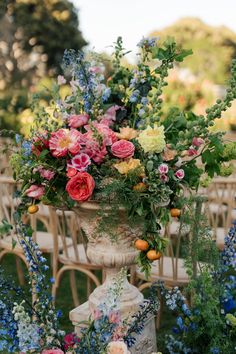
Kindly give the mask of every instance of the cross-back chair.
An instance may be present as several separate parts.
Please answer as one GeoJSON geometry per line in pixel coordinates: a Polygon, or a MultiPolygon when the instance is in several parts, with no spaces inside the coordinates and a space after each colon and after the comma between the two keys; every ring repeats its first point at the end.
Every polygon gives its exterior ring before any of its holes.
{"type": "Polygon", "coordinates": [[[204,206],[205,210],[210,226],[212,230],[213,236],[216,241],[217,246],[221,249],[224,247],[224,238],[228,231],[232,223],[232,221],[236,219],[236,210],[235,212],[236,204],[236,177],[228,177],[220,178],[215,178],[211,184],[205,192],[207,196],[207,201],[204,206]]]}

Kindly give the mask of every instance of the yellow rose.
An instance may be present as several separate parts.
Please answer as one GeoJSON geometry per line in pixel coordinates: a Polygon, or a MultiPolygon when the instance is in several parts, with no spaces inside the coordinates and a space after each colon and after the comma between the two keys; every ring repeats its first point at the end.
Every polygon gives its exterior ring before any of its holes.
{"type": "Polygon", "coordinates": [[[119,172],[121,174],[128,174],[129,171],[134,169],[140,166],[141,166],[140,160],[138,159],[134,159],[132,158],[128,160],[130,161],[123,161],[113,165],[119,172]]]}
{"type": "Polygon", "coordinates": [[[135,129],[128,127],[123,127],[125,128],[120,128],[120,133],[116,133],[116,136],[120,139],[129,140],[133,139],[137,137],[138,133],[135,129]]]}
{"type": "Polygon", "coordinates": [[[139,143],[145,152],[154,152],[159,153],[163,151],[166,145],[165,140],[164,130],[164,126],[159,126],[159,127],[155,124],[153,129],[151,126],[149,126],[139,134],[139,136],[137,139],[139,143]]]}

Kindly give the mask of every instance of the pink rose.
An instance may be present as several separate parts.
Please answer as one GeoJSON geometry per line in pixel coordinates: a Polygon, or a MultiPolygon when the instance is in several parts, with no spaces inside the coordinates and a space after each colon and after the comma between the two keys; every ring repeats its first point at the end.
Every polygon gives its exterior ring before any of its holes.
{"type": "Polygon", "coordinates": [[[120,158],[129,158],[133,156],[135,149],[135,147],[133,143],[129,141],[125,140],[119,140],[112,145],[111,150],[112,154],[117,157],[120,158]]]}
{"type": "Polygon", "coordinates": [[[204,140],[203,139],[198,137],[194,137],[192,141],[192,145],[198,147],[204,143],[204,140]]]}
{"type": "Polygon", "coordinates": [[[45,169],[41,167],[39,167],[38,170],[41,176],[42,177],[48,180],[50,180],[55,176],[55,172],[50,170],[45,169]]]}
{"type": "Polygon", "coordinates": [[[168,165],[163,163],[164,164],[161,164],[158,168],[158,170],[160,174],[164,174],[168,173],[169,168],[168,165]]]}
{"type": "Polygon", "coordinates": [[[185,174],[184,170],[182,169],[180,169],[176,171],[175,174],[176,177],[181,180],[182,179],[184,178],[185,174]]]}
{"type": "Polygon", "coordinates": [[[25,194],[29,197],[36,199],[38,199],[42,196],[44,195],[45,191],[45,187],[41,185],[34,185],[34,184],[29,187],[31,188],[28,188],[25,192],[25,194]]]}
{"type": "Polygon", "coordinates": [[[68,178],[72,178],[73,177],[77,174],[77,170],[75,168],[69,167],[68,166],[67,173],[68,174],[66,174],[68,178]]]}
{"type": "Polygon", "coordinates": [[[163,174],[161,174],[160,177],[161,181],[165,183],[169,181],[169,177],[167,175],[163,174]]]}
{"type": "Polygon", "coordinates": [[[43,350],[41,354],[64,354],[64,353],[61,349],[57,348],[53,349],[47,349],[43,350]]]}
{"type": "Polygon", "coordinates": [[[69,126],[72,128],[78,128],[83,126],[88,123],[89,117],[89,115],[87,114],[80,114],[78,115],[73,115],[69,117],[69,126]]]}
{"type": "Polygon", "coordinates": [[[71,161],[71,166],[75,168],[76,169],[81,172],[86,170],[87,168],[91,163],[90,157],[86,154],[84,152],[73,157],[71,161]]]}
{"type": "Polygon", "coordinates": [[[188,156],[196,156],[198,153],[199,152],[195,149],[191,147],[191,149],[190,147],[187,151],[188,156]]]}
{"type": "Polygon", "coordinates": [[[109,322],[112,323],[116,324],[120,323],[121,320],[121,316],[119,312],[117,311],[111,311],[108,316],[109,322]]]}

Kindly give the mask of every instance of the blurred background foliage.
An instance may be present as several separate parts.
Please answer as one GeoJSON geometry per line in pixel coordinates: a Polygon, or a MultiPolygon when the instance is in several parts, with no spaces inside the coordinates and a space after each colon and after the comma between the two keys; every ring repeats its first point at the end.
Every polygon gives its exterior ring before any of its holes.
{"type": "MultiPolygon", "coordinates": [[[[49,87],[52,81],[61,71],[61,63],[64,50],[68,48],[81,49],[86,47],[87,43],[79,29],[78,9],[68,0],[0,0],[0,129],[11,129],[25,133],[32,119],[30,108],[31,95],[43,87],[49,87]]],[[[164,29],[155,31],[149,36],[158,36],[163,40],[168,36],[175,37],[178,44],[188,49],[193,48],[194,55],[188,57],[179,67],[174,67],[169,78],[169,84],[164,93],[166,115],[171,106],[178,106],[184,110],[192,110],[198,114],[203,114],[206,108],[225,93],[225,85],[229,76],[230,63],[232,59],[236,57],[236,34],[225,27],[212,27],[195,18],[185,18],[164,29]]],[[[216,127],[224,130],[236,128],[236,103],[223,119],[219,120],[216,127]]],[[[109,54],[103,53],[103,60],[106,71],[106,79],[113,72],[109,54]]],[[[43,104],[47,104],[49,99],[46,95],[43,99],[43,104]]],[[[127,61],[124,65],[131,66],[127,61]]]]}
{"type": "Polygon", "coordinates": [[[3,128],[19,130],[21,125],[25,123],[20,121],[23,111],[29,107],[29,96],[35,91],[44,77],[52,78],[61,72],[60,64],[65,49],[73,48],[77,50],[82,48],[87,44],[79,29],[78,11],[71,2],[64,0],[0,0],[0,7],[0,128],[3,128]]]}

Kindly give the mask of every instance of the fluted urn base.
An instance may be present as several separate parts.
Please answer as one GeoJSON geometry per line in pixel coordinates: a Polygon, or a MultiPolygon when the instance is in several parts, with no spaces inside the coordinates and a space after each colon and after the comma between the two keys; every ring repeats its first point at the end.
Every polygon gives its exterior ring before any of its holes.
{"type": "MultiPolygon", "coordinates": [[[[82,204],[75,210],[79,217],[81,226],[89,241],[87,251],[87,256],[93,264],[100,265],[104,270],[106,275],[105,281],[101,286],[97,287],[89,297],[88,301],[70,312],[70,319],[75,327],[75,331],[80,335],[81,323],[93,317],[94,312],[100,304],[104,302],[109,289],[123,267],[131,267],[135,262],[137,252],[134,248],[134,240],[142,234],[141,221],[139,225],[130,225],[124,208],[116,207],[109,205],[102,209],[98,202],[87,202],[82,204]],[[116,216],[114,222],[107,227],[99,228],[99,223],[102,219],[102,215],[110,221],[115,212],[116,216]]],[[[119,300],[119,309],[124,320],[138,311],[144,299],[142,293],[125,278],[123,282],[121,298],[119,300]]],[[[149,354],[156,351],[156,341],[154,317],[150,317],[147,321],[144,329],[141,335],[137,336],[137,340],[135,345],[130,352],[133,354],[138,354],[142,353],[149,354]]]]}

